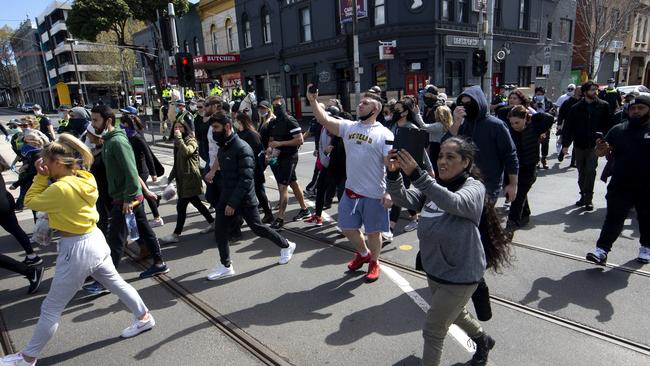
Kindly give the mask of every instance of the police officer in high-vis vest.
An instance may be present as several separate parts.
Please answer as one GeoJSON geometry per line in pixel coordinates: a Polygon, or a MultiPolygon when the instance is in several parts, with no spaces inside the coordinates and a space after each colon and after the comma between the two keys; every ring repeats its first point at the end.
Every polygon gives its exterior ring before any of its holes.
{"type": "Polygon", "coordinates": [[[185,91],[185,99],[188,100],[193,99],[195,95],[194,91],[192,89],[188,88],[186,88],[185,91]]]}
{"type": "Polygon", "coordinates": [[[213,87],[210,92],[210,96],[221,96],[223,92],[223,90],[221,86],[220,87],[220,82],[217,80],[216,80],[213,87]]]}
{"type": "Polygon", "coordinates": [[[240,84],[237,80],[235,88],[232,90],[231,95],[231,100],[235,101],[237,100],[242,101],[246,95],[246,92],[242,89],[240,84]]]}
{"type": "Polygon", "coordinates": [[[164,89],[163,88],[162,94],[162,98],[167,102],[169,102],[172,96],[172,90],[170,85],[168,83],[164,89]]]}

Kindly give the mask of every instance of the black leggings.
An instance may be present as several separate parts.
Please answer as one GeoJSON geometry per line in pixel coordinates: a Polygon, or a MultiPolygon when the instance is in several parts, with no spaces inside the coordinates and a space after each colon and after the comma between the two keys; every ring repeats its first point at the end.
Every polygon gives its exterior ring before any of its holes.
{"type": "MultiPolygon", "coordinates": [[[[154,218],[159,218],[160,216],[158,208],[158,203],[157,201],[150,198],[145,198],[149,206],[151,211],[154,218]]],[[[146,182],[150,175],[146,174],[141,174],[140,177],[147,187],[148,189],[146,182]]]]}
{"type": "Polygon", "coordinates": [[[30,271],[30,267],[23,263],[17,261],[10,257],[0,254],[0,267],[25,276],[28,276],[30,271]]]}
{"type": "Polygon", "coordinates": [[[176,226],[174,230],[174,234],[181,235],[186,219],[186,215],[187,207],[190,203],[199,210],[200,213],[204,216],[208,223],[212,224],[214,220],[209,211],[203,204],[198,196],[194,196],[190,197],[184,198],[179,198],[176,205],[177,211],[177,221],[176,226]]]}
{"type": "Polygon", "coordinates": [[[19,224],[14,210],[15,208],[15,203],[13,197],[7,191],[7,198],[10,204],[9,210],[6,212],[0,212],[0,226],[13,236],[14,236],[21,246],[25,252],[25,253],[29,255],[34,253],[34,251],[29,238],[19,224]]]}
{"type": "Polygon", "coordinates": [[[337,188],[331,175],[327,168],[320,171],[317,178],[316,189],[315,216],[321,216],[326,200],[331,203],[332,200],[337,188]]]}
{"type": "Polygon", "coordinates": [[[264,185],[265,181],[264,175],[264,171],[256,167],[255,172],[255,176],[254,180],[255,190],[256,196],[259,202],[260,207],[261,207],[266,215],[271,215],[272,213],[268,198],[266,194],[264,185]]]}

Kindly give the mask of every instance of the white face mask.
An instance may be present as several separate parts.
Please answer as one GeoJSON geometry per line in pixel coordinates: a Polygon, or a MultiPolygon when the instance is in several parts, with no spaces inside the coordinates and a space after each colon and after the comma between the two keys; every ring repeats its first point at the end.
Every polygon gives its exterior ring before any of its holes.
{"type": "Polygon", "coordinates": [[[573,95],[574,97],[575,92],[573,91],[567,91],[567,95],[572,97],[573,95]]]}
{"type": "Polygon", "coordinates": [[[615,87],[615,83],[610,83],[608,84],[609,88],[614,88],[615,87]]]}
{"type": "Polygon", "coordinates": [[[259,113],[260,117],[265,118],[268,116],[268,112],[261,112],[259,113]]]}
{"type": "Polygon", "coordinates": [[[34,113],[37,117],[38,116],[42,115],[42,111],[38,110],[35,110],[34,113]]]}

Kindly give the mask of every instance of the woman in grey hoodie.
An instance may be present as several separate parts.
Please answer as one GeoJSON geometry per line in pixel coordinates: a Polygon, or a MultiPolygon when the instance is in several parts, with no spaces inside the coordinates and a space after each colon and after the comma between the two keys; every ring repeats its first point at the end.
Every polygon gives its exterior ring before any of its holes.
{"type": "Polygon", "coordinates": [[[439,365],[444,339],[452,322],[464,330],[478,347],[471,361],[471,365],[486,365],[490,349],[495,345],[494,340],[482,330],[481,325],[466,311],[465,306],[477,287],[487,267],[497,267],[507,259],[507,241],[499,225],[494,210],[488,211],[486,221],[499,228],[486,230],[489,238],[483,244],[479,229],[485,201],[485,187],[478,177],[474,164],[474,146],[462,138],[455,137],[447,140],[442,144],[438,160],[439,177],[435,178],[420,169],[414,159],[405,151],[391,151],[387,160],[387,189],[394,203],[405,208],[421,211],[417,232],[420,244],[422,266],[427,275],[432,296],[431,305],[423,330],[424,344],[423,365],[439,365]],[[411,180],[413,188],[405,189],[400,170],[411,180]]]}

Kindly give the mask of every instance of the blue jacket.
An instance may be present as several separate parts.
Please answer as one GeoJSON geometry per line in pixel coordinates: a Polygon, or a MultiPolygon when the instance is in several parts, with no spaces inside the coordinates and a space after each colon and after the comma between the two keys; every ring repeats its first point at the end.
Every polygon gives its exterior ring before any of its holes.
{"type": "Polygon", "coordinates": [[[457,99],[457,106],[463,96],[468,96],[479,105],[479,113],[475,120],[465,119],[460,127],[458,135],[470,138],[477,147],[475,162],[481,173],[486,189],[486,194],[491,197],[497,197],[500,191],[503,174],[514,175],[518,174],[519,163],[514,142],[505,123],[497,118],[489,115],[487,99],[479,86],[471,86],[461,93],[457,99]]]}

